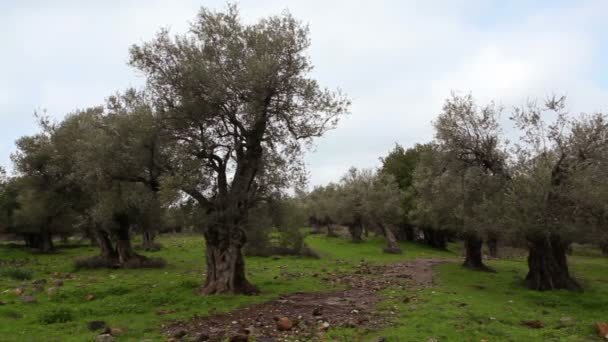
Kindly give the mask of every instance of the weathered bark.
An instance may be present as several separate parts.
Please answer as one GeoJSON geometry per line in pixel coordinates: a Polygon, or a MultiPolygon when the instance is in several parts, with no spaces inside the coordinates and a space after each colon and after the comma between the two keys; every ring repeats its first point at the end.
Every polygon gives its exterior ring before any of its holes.
{"type": "Polygon", "coordinates": [[[392,229],[388,226],[386,225],[382,225],[381,227],[383,231],[386,241],[387,244],[384,250],[385,253],[396,254],[401,254],[402,252],[395,236],[392,229]]]}
{"type": "Polygon", "coordinates": [[[205,283],[200,292],[205,295],[230,293],[235,294],[254,294],[260,291],[246,279],[245,266],[242,250],[246,242],[246,235],[242,228],[237,226],[225,224],[221,226],[210,226],[205,233],[206,243],[206,263],[207,267],[205,283]]]}
{"type": "Polygon", "coordinates": [[[424,243],[432,247],[442,250],[447,250],[447,235],[445,231],[435,229],[426,227],[428,228],[422,228],[424,236],[424,243]]]}
{"type": "Polygon", "coordinates": [[[482,247],[483,241],[479,235],[475,233],[467,233],[464,237],[465,256],[465,260],[463,264],[464,267],[472,270],[485,271],[491,271],[491,269],[484,264],[482,258],[482,247]]]}
{"type": "Polygon", "coordinates": [[[490,256],[494,258],[498,258],[498,238],[497,234],[490,232],[487,237],[486,243],[488,247],[488,251],[490,256]]]}
{"type": "Polygon", "coordinates": [[[581,290],[580,285],[570,276],[568,267],[566,254],[569,244],[561,240],[558,236],[546,234],[547,235],[536,236],[528,238],[528,246],[529,250],[528,261],[529,271],[525,279],[526,286],[531,289],[542,291],[561,289],[574,290],[581,290]]]}

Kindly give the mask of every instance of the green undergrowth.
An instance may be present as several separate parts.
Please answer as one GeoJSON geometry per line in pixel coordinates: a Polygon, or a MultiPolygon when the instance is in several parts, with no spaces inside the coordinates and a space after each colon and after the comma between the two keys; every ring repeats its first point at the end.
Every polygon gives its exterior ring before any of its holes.
{"type": "MultiPolygon", "coordinates": [[[[162,250],[152,253],[140,252],[148,256],[165,258],[167,266],[161,269],[75,270],[73,264],[75,258],[95,255],[98,251],[92,247],[59,248],[56,254],[41,255],[19,248],[0,246],[0,332],[0,341],[92,341],[98,333],[88,330],[87,323],[94,320],[104,321],[111,327],[118,327],[124,331],[118,341],[138,341],[144,339],[163,341],[161,326],[176,321],[236,309],[275,298],[281,294],[303,291],[307,292],[336,290],[321,281],[322,274],[352,271],[360,262],[385,263],[424,257],[456,258],[458,253],[434,250],[419,244],[402,244],[403,254],[382,254],[384,243],[381,238],[370,238],[358,245],[346,240],[315,235],[307,237],[306,242],[320,257],[247,257],[248,278],[262,290],[259,296],[198,296],[193,293],[201,284],[204,271],[204,241],[199,235],[166,235],[159,238],[162,250]],[[73,274],[51,296],[47,293],[56,272],[73,274]],[[37,303],[24,303],[14,290],[22,286],[37,299],[37,303]],[[34,291],[33,281],[47,279],[43,292],[34,291]],[[93,300],[86,300],[87,295],[94,295],[93,300]]],[[[442,341],[553,341],[595,341],[592,323],[598,320],[608,320],[608,259],[578,256],[571,259],[574,272],[582,281],[587,291],[580,293],[558,292],[544,293],[525,290],[521,283],[526,271],[525,260],[519,259],[489,263],[499,272],[492,274],[466,271],[457,264],[446,264],[438,268],[438,285],[418,292],[390,289],[383,292],[384,300],[377,309],[393,317],[394,324],[379,332],[337,328],[331,328],[327,340],[346,341],[371,341],[383,335],[389,341],[426,341],[432,338],[442,341]],[[540,320],[545,326],[541,329],[531,329],[519,324],[523,320],[540,320]]],[[[458,250],[457,245],[451,245],[450,250],[458,250]]]]}

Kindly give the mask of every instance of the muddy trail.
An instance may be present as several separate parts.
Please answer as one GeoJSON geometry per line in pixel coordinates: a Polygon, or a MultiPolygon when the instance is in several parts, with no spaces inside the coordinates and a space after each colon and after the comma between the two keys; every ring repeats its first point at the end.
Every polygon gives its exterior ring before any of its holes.
{"type": "Polygon", "coordinates": [[[327,276],[323,280],[344,285],[345,290],[323,293],[295,293],[281,296],[275,300],[243,308],[232,312],[212,315],[208,317],[175,323],[165,327],[163,331],[171,341],[222,341],[226,339],[230,341],[249,341],[272,342],[297,340],[304,341],[324,340],[324,334],[330,329],[338,327],[347,327],[374,330],[378,329],[390,323],[390,316],[375,311],[376,304],[381,300],[380,291],[389,288],[401,288],[413,290],[431,286],[433,282],[433,267],[442,263],[449,262],[449,259],[415,259],[417,260],[381,265],[358,264],[354,273],[327,276]]]}

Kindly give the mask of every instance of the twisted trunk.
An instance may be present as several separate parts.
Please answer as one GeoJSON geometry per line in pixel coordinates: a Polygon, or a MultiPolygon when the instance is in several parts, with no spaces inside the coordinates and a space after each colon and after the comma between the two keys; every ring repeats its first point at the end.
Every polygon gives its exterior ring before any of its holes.
{"type": "Polygon", "coordinates": [[[105,230],[97,229],[95,232],[95,236],[97,241],[98,246],[99,246],[101,251],[101,255],[106,259],[110,261],[117,259],[116,251],[112,245],[112,243],[108,234],[105,230]]]}
{"type": "Polygon", "coordinates": [[[227,293],[238,294],[254,294],[260,291],[246,279],[245,265],[242,250],[247,240],[245,232],[242,228],[244,221],[237,213],[228,210],[222,213],[215,213],[217,216],[225,218],[216,224],[208,227],[205,232],[206,246],[206,262],[207,268],[205,281],[200,293],[206,295],[213,294],[223,294],[227,293]]]}
{"type": "Polygon", "coordinates": [[[465,256],[465,260],[463,264],[464,267],[472,270],[485,271],[491,271],[491,269],[484,264],[482,260],[482,247],[483,241],[480,236],[476,233],[467,233],[464,237],[465,256]]]}
{"type": "Polygon", "coordinates": [[[580,285],[570,276],[566,256],[569,244],[553,234],[545,234],[538,236],[528,237],[528,243],[529,250],[528,261],[529,271],[525,279],[526,286],[531,289],[541,291],[561,289],[572,290],[581,290],[580,285]]]}
{"type": "Polygon", "coordinates": [[[52,234],[45,229],[44,228],[38,236],[39,241],[38,246],[39,251],[42,253],[50,253],[54,251],[54,247],[52,239],[52,234]]]}

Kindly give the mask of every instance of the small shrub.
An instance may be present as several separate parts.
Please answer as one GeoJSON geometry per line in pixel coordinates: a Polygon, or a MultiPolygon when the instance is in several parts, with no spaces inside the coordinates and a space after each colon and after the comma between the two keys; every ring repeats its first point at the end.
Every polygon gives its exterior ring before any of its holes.
{"type": "Polygon", "coordinates": [[[65,323],[73,320],[73,313],[70,309],[66,308],[55,308],[47,311],[43,313],[39,316],[39,321],[44,324],[65,323]]]}
{"type": "Polygon", "coordinates": [[[8,268],[0,270],[0,276],[5,277],[11,278],[17,280],[28,280],[32,278],[32,272],[28,270],[24,269],[12,268],[8,268]]]}

